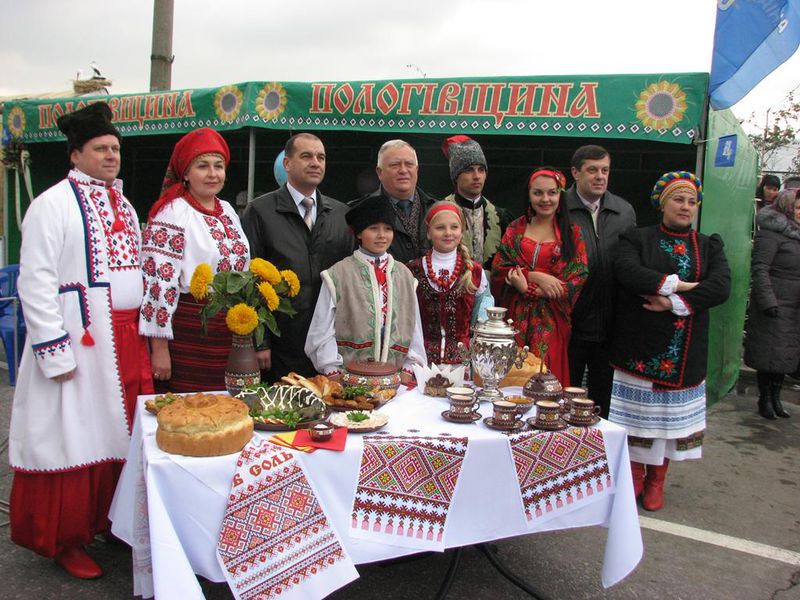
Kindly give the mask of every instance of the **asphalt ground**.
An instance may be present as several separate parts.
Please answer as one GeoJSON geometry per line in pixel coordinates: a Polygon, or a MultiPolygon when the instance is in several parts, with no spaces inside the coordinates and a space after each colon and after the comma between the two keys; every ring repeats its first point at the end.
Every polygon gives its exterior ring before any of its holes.
{"type": "MultiPolygon", "coordinates": [[[[512,571],[529,581],[542,599],[551,599],[800,600],[800,390],[786,389],[783,402],[793,418],[768,421],[756,415],[755,382],[745,371],[737,389],[709,409],[706,442],[703,460],[671,464],[667,479],[665,509],[652,514],[640,508],[645,555],[637,568],[624,581],[604,591],[599,579],[607,530],[597,527],[530,535],[496,542],[497,554],[512,571]]],[[[131,555],[126,545],[96,540],[88,549],[105,570],[104,577],[90,582],[73,579],[53,563],[11,543],[8,526],[0,527],[0,599],[42,599],[127,598],[132,596],[131,555]]],[[[337,600],[434,598],[452,557],[450,551],[395,563],[359,566],[360,579],[329,597],[337,600]]],[[[465,548],[448,599],[521,599],[530,597],[501,577],[475,548],[465,548]]],[[[7,433],[13,389],[8,386],[7,372],[0,370],[0,440],[7,433]]],[[[0,499],[7,499],[12,479],[5,450],[0,457],[0,499]]],[[[225,584],[201,582],[208,599],[233,598],[225,584]]],[[[0,524],[8,519],[0,514],[0,524]]]]}

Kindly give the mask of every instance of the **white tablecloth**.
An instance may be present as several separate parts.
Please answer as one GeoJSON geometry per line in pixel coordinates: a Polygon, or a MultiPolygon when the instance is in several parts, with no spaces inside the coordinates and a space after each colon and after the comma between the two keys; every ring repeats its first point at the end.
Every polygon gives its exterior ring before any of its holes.
{"type": "MultiPolygon", "coordinates": [[[[161,452],[155,441],[156,418],[142,409],[145,397],[140,397],[129,453],[111,508],[112,532],[133,547],[135,594],[160,598],[204,598],[195,573],[218,583],[225,580],[215,555],[220,527],[238,455],[209,458],[191,458],[161,452]]],[[[448,517],[446,547],[462,546],[535,532],[598,525],[609,528],[601,576],[604,587],[612,586],[630,573],[641,559],[643,548],[631,478],[625,430],[611,423],[600,421],[614,487],[614,492],[585,505],[577,503],[573,510],[530,529],[523,512],[517,480],[506,437],[480,423],[465,425],[446,422],[439,414],[448,407],[446,400],[426,397],[412,389],[380,409],[391,417],[386,431],[398,435],[434,435],[442,433],[469,437],[469,448],[448,517]]],[[[362,434],[349,434],[345,452],[318,450],[311,454],[297,453],[309,478],[321,493],[320,501],[331,523],[337,530],[355,564],[360,564],[402,556],[415,551],[406,548],[354,538],[349,535],[352,505],[359,472],[362,443],[362,434]]],[[[491,415],[491,405],[481,405],[483,416],[491,415]]]]}

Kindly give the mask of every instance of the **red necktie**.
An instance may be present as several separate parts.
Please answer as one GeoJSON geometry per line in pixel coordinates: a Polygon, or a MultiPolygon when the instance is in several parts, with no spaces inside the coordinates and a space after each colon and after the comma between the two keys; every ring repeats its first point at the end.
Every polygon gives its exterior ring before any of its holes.
{"type": "Polygon", "coordinates": [[[119,192],[112,186],[107,186],[107,191],[114,216],[114,220],[111,227],[112,231],[116,233],[122,231],[124,228],[124,224],[120,216],[120,205],[119,192]]]}
{"type": "Polygon", "coordinates": [[[373,266],[378,283],[382,286],[386,284],[386,274],[384,270],[380,267],[381,261],[377,257],[374,261],[373,266]]]}

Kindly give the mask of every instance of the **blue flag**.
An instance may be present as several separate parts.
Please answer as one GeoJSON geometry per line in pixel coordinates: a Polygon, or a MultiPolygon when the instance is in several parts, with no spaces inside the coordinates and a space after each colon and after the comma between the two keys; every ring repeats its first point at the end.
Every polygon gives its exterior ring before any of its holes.
{"type": "Polygon", "coordinates": [[[718,0],[712,64],[709,88],[711,106],[717,110],[727,108],[739,101],[765,77],[794,54],[800,44],[800,0],[718,0]]]}

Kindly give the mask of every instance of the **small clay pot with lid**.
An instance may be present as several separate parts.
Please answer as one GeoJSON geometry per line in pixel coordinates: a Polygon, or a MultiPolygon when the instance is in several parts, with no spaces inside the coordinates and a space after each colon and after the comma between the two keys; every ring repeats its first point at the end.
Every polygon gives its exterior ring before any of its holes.
{"type": "Polygon", "coordinates": [[[544,400],[558,403],[562,396],[563,390],[561,385],[556,376],[549,372],[544,373],[538,373],[534,375],[528,380],[523,388],[523,396],[530,398],[535,402],[544,400]]]}
{"type": "Polygon", "coordinates": [[[383,389],[392,389],[396,390],[399,387],[401,379],[401,373],[393,363],[385,363],[370,359],[364,360],[352,361],[345,366],[345,372],[341,381],[345,387],[362,386],[366,386],[372,389],[378,388],[383,389]]]}

